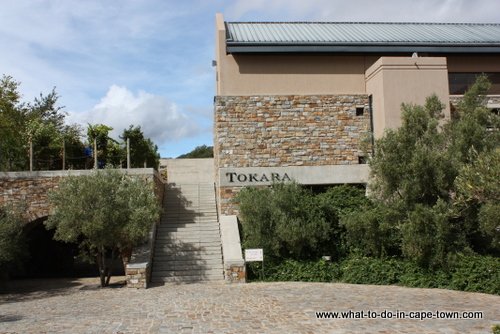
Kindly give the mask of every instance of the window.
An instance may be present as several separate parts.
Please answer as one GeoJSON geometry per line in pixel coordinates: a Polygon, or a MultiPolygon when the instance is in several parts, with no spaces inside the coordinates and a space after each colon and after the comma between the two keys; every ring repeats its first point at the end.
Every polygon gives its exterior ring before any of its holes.
{"type": "MultiPolygon", "coordinates": [[[[448,73],[450,94],[453,95],[460,95],[464,94],[467,89],[475,82],[477,76],[481,75],[483,73],[474,73],[448,73]]],[[[492,84],[489,94],[500,94],[500,73],[495,73],[491,72],[489,73],[485,73],[492,84]]]]}
{"type": "Polygon", "coordinates": [[[364,112],[364,107],[356,107],[356,116],[363,116],[364,112]]]}
{"type": "Polygon", "coordinates": [[[367,162],[367,160],[365,156],[358,156],[358,164],[366,164],[367,162]]]}

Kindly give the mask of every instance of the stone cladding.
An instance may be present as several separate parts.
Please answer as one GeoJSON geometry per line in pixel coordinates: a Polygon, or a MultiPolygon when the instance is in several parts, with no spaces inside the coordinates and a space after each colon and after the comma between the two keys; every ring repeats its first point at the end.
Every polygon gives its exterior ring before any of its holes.
{"type": "MultiPolygon", "coordinates": [[[[26,222],[31,222],[39,218],[45,217],[49,215],[52,209],[48,200],[48,194],[50,190],[57,188],[62,179],[70,175],[88,175],[93,172],[89,170],[81,171],[59,171],[37,172],[10,172],[0,174],[0,207],[7,205],[26,205],[25,218],[26,222]]],[[[150,267],[154,245],[154,240],[156,225],[152,227],[149,239],[143,246],[136,247],[132,254],[131,266],[126,268],[126,273],[127,287],[146,288],[150,279],[150,267]]],[[[121,170],[122,172],[142,178],[154,183],[154,191],[160,204],[163,203],[164,189],[164,184],[159,173],[150,169],[137,169],[133,170],[121,170]]]]}
{"type": "MultiPolygon", "coordinates": [[[[369,138],[370,130],[369,97],[363,93],[354,95],[322,95],[300,96],[295,95],[279,96],[219,96],[215,97],[214,156],[216,167],[271,167],[358,164],[358,157],[363,154],[362,143],[366,142],[366,149],[370,149],[369,138]]],[[[239,191],[239,187],[219,187],[220,210],[222,214],[237,214],[237,206],[232,203],[235,194],[239,191]]]]}
{"type": "Polygon", "coordinates": [[[62,177],[57,176],[55,177],[46,177],[40,178],[36,177],[30,178],[22,178],[0,179],[0,207],[7,205],[26,205],[25,218],[28,221],[33,221],[39,218],[47,216],[51,209],[48,202],[48,191],[57,188],[57,187],[62,177]]]}
{"type": "MultiPolygon", "coordinates": [[[[496,106],[500,105],[500,95],[488,95],[484,98],[487,106],[492,106],[492,105],[496,106]]],[[[456,107],[463,97],[463,95],[450,95],[449,99],[452,106],[452,110],[456,107]]]]}

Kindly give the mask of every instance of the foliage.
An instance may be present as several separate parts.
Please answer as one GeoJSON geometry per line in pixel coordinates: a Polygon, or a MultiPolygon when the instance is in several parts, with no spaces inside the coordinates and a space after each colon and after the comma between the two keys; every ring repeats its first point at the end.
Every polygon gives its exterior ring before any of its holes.
{"type": "MultiPolygon", "coordinates": [[[[276,264],[266,265],[265,269],[264,280],[269,281],[292,281],[315,282],[332,282],[338,279],[340,274],[338,263],[323,261],[325,260],[313,261],[300,261],[288,259],[276,264]]],[[[247,274],[250,279],[259,279],[261,274],[261,269],[260,264],[255,263],[247,266],[247,274]]]]}
{"type": "Polygon", "coordinates": [[[24,256],[26,251],[26,242],[23,236],[23,225],[20,210],[12,207],[4,207],[0,209],[0,268],[3,272],[4,275],[7,270],[7,267],[10,266],[24,256]]]}
{"type": "Polygon", "coordinates": [[[361,210],[352,212],[341,217],[341,224],[345,229],[344,237],[345,241],[345,245],[348,253],[379,257],[400,255],[401,232],[399,226],[393,222],[400,220],[400,213],[395,208],[381,205],[370,207],[365,207],[361,210]]]}
{"type": "MultiPolygon", "coordinates": [[[[448,269],[426,269],[413,262],[395,257],[381,258],[358,256],[351,256],[339,262],[327,262],[323,260],[302,260],[298,261],[289,259],[279,262],[265,262],[265,281],[274,281],[342,282],[357,284],[396,285],[424,288],[442,288],[494,294],[500,295],[500,273],[497,269],[500,264],[500,258],[472,255],[467,256],[462,254],[456,258],[448,269]]],[[[260,279],[261,271],[260,264],[253,263],[247,266],[249,279],[260,279]]]]}
{"type": "Polygon", "coordinates": [[[120,137],[125,143],[129,138],[130,142],[130,150],[131,168],[152,167],[158,170],[160,156],[158,152],[158,148],[149,138],[145,138],[140,126],[133,127],[135,126],[130,125],[129,129],[125,129],[120,137]]]}
{"type": "Polygon", "coordinates": [[[246,188],[241,191],[237,199],[240,203],[241,218],[244,237],[243,248],[263,247],[265,253],[272,258],[287,258],[304,259],[319,253],[318,244],[328,240],[330,232],[329,226],[317,204],[311,192],[294,183],[277,183],[268,188],[257,189],[253,188],[246,188]]]}
{"type": "Polygon", "coordinates": [[[483,292],[500,295],[500,258],[487,256],[468,256],[460,255],[455,261],[452,272],[452,276],[449,285],[451,289],[476,292],[483,292]]]}
{"type": "Polygon", "coordinates": [[[465,95],[451,121],[446,122],[441,119],[443,106],[435,96],[428,97],[425,106],[402,105],[402,126],[397,129],[390,129],[376,142],[374,155],[370,162],[372,177],[370,188],[374,208],[353,213],[344,217],[342,222],[346,229],[346,242],[352,252],[368,256],[402,255],[424,267],[446,267],[452,255],[471,248],[475,251],[483,253],[498,251],[498,205],[500,176],[498,149],[500,142],[500,117],[485,108],[483,95],[490,86],[485,77],[479,77],[475,85],[465,95]],[[400,252],[388,252],[389,247],[400,252]]]}
{"type": "Polygon", "coordinates": [[[153,191],[152,184],[140,178],[131,177],[115,171],[107,169],[103,171],[95,171],[92,175],[86,176],[69,177],[62,180],[58,188],[49,194],[50,203],[54,206],[54,211],[45,224],[48,229],[56,228],[54,238],[62,241],[79,243],[83,252],[96,259],[99,269],[102,287],[107,285],[112,274],[111,261],[119,254],[124,258],[129,256],[131,248],[145,241],[152,226],[159,217],[159,206],[153,191]]]}
{"type": "Polygon", "coordinates": [[[287,258],[294,259],[311,259],[324,255],[329,255],[338,258],[343,254],[342,240],[343,228],[339,223],[340,217],[358,208],[369,204],[363,189],[345,185],[332,187],[325,192],[315,195],[309,190],[295,183],[278,183],[268,188],[246,188],[241,191],[237,198],[240,207],[243,238],[243,247],[262,247],[265,253],[273,259],[287,258]]]}
{"type": "Polygon", "coordinates": [[[376,141],[374,158],[370,161],[373,182],[370,186],[377,199],[390,203],[400,200],[402,209],[411,209],[417,204],[434,205],[438,198],[447,198],[449,190],[457,173],[446,153],[446,142],[445,134],[439,130],[439,123],[443,106],[435,95],[427,99],[425,106],[402,105],[402,126],[397,129],[390,129],[386,131],[383,137],[376,141]]]}
{"type": "Polygon", "coordinates": [[[500,252],[500,224],[498,218],[500,215],[500,205],[498,201],[500,197],[500,146],[495,149],[477,154],[474,150],[471,154],[476,158],[469,164],[463,165],[455,181],[456,193],[456,198],[454,204],[458,214],[473,215],[472,219],[477,219],[479,232],[486,238],[485,243],[487,243],[492,251],[500,252]],[[480,208],[474,212],[470,208],[480,208]]]}
{"type": "MultiPolygon", "coordinates": [[[[82,128],[74,124],[69,125],[65,124],[66,116],[62,107],[58,105],[59,96],[54,89],[46,95],[41,94],[31,102],[22,102],[19,91],[20,83],[9,76],[4,75],[0,80],[0,142],[0,170],[11,171],[29,170],[29,161],[30,143],[33,148],[33,170],[53,170],[62,169],[64,157],[64,168],[76,169],[93,168],[94,162],[91,157],[86,157],[85,146],[90,147],[93,151],[93,143],[96,138],[99,163],[100,169],[109,164],[116,166],[124,166],[126,159],[125,145],[109,137],[109,133],[113,128],[103,124],[89,125],[87,131],[88,144],[84,144],[81,139],[82,128]]],[[[131,126],[129,130],[124,130],[124,136],[131,138],[132,163],[134,167],[142,167],[145,160],[148,166],[157,167],[159,159],[157,148],[149,138],[144,138],[140,128],[131,126]]]]}
{"type": "Polygon", "coordinates": [[[200,145],[202,146],[198,146],[191,151],[191,152],[178,156],[177,158],[212,158],[214,157],[213,152],[213,146],[200,145]]]}
{"type": "Polygon", "coordinates": [[[447,265],[448,255],[457,249],[461,245],[460,240],[461,232],[458,226],[454,228],[454,222],[450,219],[450,215],[448,206],[443,200],[439,200],[433,207],[417,204],[414,210],[408,213],[407,219],[402,223],[402,250],[404,255],[408,258],[413,260],[423,267],[444,267],[447,265]]]}

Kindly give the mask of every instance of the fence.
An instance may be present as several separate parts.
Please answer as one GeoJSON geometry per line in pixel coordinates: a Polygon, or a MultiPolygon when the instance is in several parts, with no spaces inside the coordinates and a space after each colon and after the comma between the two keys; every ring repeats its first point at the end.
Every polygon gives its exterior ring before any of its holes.
{"type": "MultiPolygon", "coordinates": [[[[48,145],[41,145],[35,146],[31,141],[25,147],[4,149],[0,146],[0,171],[7,171],[62,170],[73,169],[75,170],[104,168],[105,165],[111,165],[118,167],[129,169],[133,167],[131,163],[131,147],[130,141],[128,138],[125,148],[106,150],[98,149],[96,141],[90,146],[86,146],[80,142],[68,142],[62,141],[60,145],[56,146],[48,145]]],[[[133,166],[143,168],[158,166],[148,166],[147,159],[142,166],[133,166]]]]}

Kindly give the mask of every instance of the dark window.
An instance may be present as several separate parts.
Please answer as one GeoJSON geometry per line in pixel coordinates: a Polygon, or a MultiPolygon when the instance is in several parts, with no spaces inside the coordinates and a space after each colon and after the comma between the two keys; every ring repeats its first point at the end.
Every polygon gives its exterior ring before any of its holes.
{"type": "Polygon", "coordinates": [[[364,107],[356,107],[356,116],[363,116],[364,112],[364,107]]]}
{"type": "Polygon", "coordinates": [[[358,164],[365,164],[367,163],[366,158],[365,156],[358,156],[358,164]]]}
{"type": "MultiPolygon", "coordinates": [[[[474,83],[477,77],[483,73],[449,73],[448,77],[449,79],[449,84],[450,94],[455,95],[459,95],[464,94],[467,89],[474,83]]],[[[495,73],[491,72],[486,74],[492,85],[490,89],[489,94],[500,94],[500,73],[495,73]]]]}

